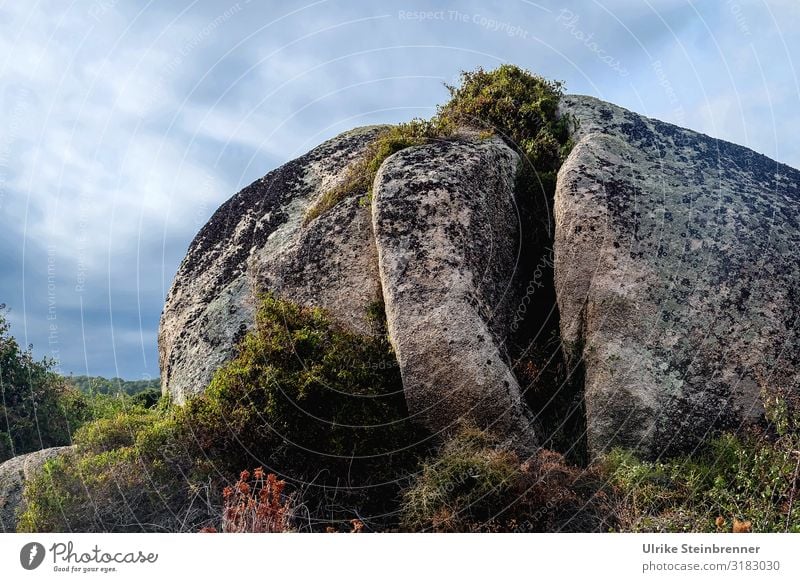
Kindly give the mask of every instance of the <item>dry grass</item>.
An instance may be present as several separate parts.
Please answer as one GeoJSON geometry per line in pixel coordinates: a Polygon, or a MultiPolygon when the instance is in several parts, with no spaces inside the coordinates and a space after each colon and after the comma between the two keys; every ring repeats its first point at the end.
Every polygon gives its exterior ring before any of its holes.
{"type": "Polygon", "coordinates": [[[613,491],[608,490],[596,469],[585,469],[569,465],[559,453],[543,449],[531,458],[523,461],[513,452],[503,448],[493,436],[484,431],[468,427],[443,446],[439,456],[425,464],[415,482],[404,493],[403,526],[408,531],[471,532],[603,531],[613,528],[613,491]]]}

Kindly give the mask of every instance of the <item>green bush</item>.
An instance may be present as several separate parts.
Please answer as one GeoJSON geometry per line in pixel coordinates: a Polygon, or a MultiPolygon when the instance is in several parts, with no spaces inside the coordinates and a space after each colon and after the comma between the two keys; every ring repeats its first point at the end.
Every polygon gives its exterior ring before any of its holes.
{"type": "Polygon", "coordinates": [[[380,332],[374,337],[359,336],[334,325],[323,310],[306,308],[267,295],[257,316],[256,328],[241,344],[237,358],[217,372],[204,397],[192,399],[182,410],[196,440],[213,455],[225,456],[237,471],[253,459],[295,483],[317,479],[311,489],[328,487],[335,483],[363,484],[393,478],[391,469],[414,461],[414,455],[408,450],[418,436],[409,421],[398,367],[385,334],[380,332]]]}
{"type": "Polygon", "coordinates": [[[140,432],[157,419],[155,415],[141,407],[130,406],[126,411],[121,411],[110,417],[99,419],[84,426],[75,435],[76,448],[81,452],[97,454],[125,447],[133,446],[140,432]]]}
{"type": "Polygon", "coordinates": [[[71,458],[48,462],[46,471],[26,486],[27,509],[20,522],[20,531],[98,531],[189,530],[218,525],[222,487],[234,482],[242,468],[259,464],[276,473],[302,494],[307,528],[317,529],[331,523],[346,523],[357,515],[370,525],[369,515],[377,515],[375,527],[386,525],[399,498],[399,478],[416,466],[420,437],[409,421],[397,366],[384,332],[366,338],[338,328],[321,309],[308,309],[266,295],[258,313],[255,327],[244,339],[235,358],[216,373],[207,391],[181,407],[158,406],[150,409],[134,406],[115,416],[89,424],[75,435],[76,451],[71,458]]]}
{"type": "Polygon", "coordinates": [[[0,306],[0,462],[17,455],[50,447],[70,444],[72,431],[92,416],[90,405],[78,390],[71,386],[53,371],[53,362],[46,359],[37,362],[29,349],[23,350],[9,333],[9,326],[4,316],[5,305],[0,306]]]}
{"type": "Polygon", "coordinates": [[[438,116],[456,124],[475,126],[498,133],[523,153],[538,172],[555,172],[572,147],[569,137],[571,118],[566,116],[559,117],[557,113],[559,102],[563,94],[562,83],[548,80],[513,65],[503,65],[489,72],[481,68],[470,72],[462,72],[460,86],[448,86],[451,96],[450,101],[439,109],[438,116]]]}
{"type": "Polygon", "coordinates": [[[728,435],[713,439],[706,449],[694,455],[656,462],[645,462],[622,450],[612,451],[604,461],[604,469],[611,483],[619,489],[625,501],[619,510],[622,527],[627,531],[698,532],[729,531],[735,522],[745,523],[755,532],[800,532],[800,504],[796,499],[799,485],[797,472],[800,461],[800,437],[788,435],[771,438],[763,434],[728,435]]]}
{"type": "Polygon", "coordinates": [[[149,388],[131,395],[131,403],[146,408],[151,408],[159,404],[162,398],[162,394],[160,388],[149,388]]]}
{"type": "Polygon", "coordinates": [[[437,114],[430,120],[417,119],[391,127],[378,135],[368,147],[363,157],[350,167],[339,185],[323,194],[308,210],[305,217],[305,224],[321,215],[346,198],[355,194],[364,194],[370,199],[373,181],[382,163],[391,155],[409,147],[426,144],[432,141],[452,138],[457,127],[471,127],[483,130],[483,135],[499,134],[525,157],[528,162],[522,172],[526,189],[543,188],[552,198],[556,173],[572,146],[569,134],[573,119],[568,116],[558,116],[557,110],[562,94],[562,83],[549,81],[513,65],[503,65],[491,72],[480,69],[462,73],[459,87],[448,86],[451,97],[448,103],[438,108],[437,114]]]}
{"type": "Polygon", "coordinates": [[[520,475],[518,458],[514,454],[499,447],[487,433],[474,429],[466,429],[445,444],[437,457],[425,463],[419,476],[411,487],[404,493],[403,526],[410,531],[446,531],[459,532],[491,528],[499,510],[513,501],[515,488],[520,475]]]}

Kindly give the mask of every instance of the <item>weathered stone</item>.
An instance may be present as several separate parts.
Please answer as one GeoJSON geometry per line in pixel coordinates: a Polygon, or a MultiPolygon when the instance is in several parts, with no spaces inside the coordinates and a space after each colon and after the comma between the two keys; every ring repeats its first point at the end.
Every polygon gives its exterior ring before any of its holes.
{"type": "MultiPolygon", "coordinates": [[[[574,149],[559,173],[555,204],[555,293],[559,307],[561,337],[576,379],[584,373],[588,444],[593,455],[618,444],[650,457],[693,448],[713,432],[763,422],[766,399],[798,397],[800,353],[796,326],[800,252],[797,206],[800,196],[800,173],[744,148],[638,115],[592,98],[569,96],[561,104],[579,120],[574,149]]],[[[544,228],[529,215],[517,212],[514,190],[518,156],[498,139],[483,140],[467,133],[450,140],[404,150],[387,159],[376,177],[371,216],[355,194],[304,226],[303,218],[312,203],[341,179],[379,129],[365,128],[341,135],[256,181],[222,206],[194,240],[178,272],[163,313],[159,339],[163,386],[178,402],[204,389],[215,370],[233,355],[236,342],[253,323],[254,290],[271,292],[300,303],[325,307],[341,324],[368,333],[367,306],[383,294],[391,339],[397,353],[410,410],[418,420],[439,434],[463,419],[497,430],[521,449],[535,446],[534,432],[505,351],[519,306],[520,267],[531,268],[517,251],[531,230],[544,228]]],[[[552,290],[536,294],[536,313],[550,314],[552,290]]]]}
{"type": "Polygon", "coordinates": [[[368,304],[379,297],[376,254],[369,227],[369,210],[358,205],[358,195],[354,195],[307,225],[303,225],[304,214],[314,201],[344,178],[346,168],[362,155],[365,147],[382,127],[372,126],[349,131],[324,143],[303,156],[276,169],[239,192],[219,208],[193,241],[176,275],[162,314],[159,335],[159,347],[162,389],[179,403],[205,389],[215,370],[232,357],[237,342],[253,324],[256,293],[269,291],[302,304],[324,306],[341,323],[357,331],[367,331],[368,325],[366,316],[368,304]]]}
{"type": "Polygon", "coordinates": [[[372,212],[389,333],[398,360],[411,415],[435,433],[448,433],[463,419],[509,437],[519,449],[532,449],[536,442],[529,413],[521,401],[520,390],[502,349],[508,330],[516,262],[518,220],[513,189],[519,157],[499,139],[462,139],[409,148],[387,158],[375,179],[372,212]]]}
{"type": "Polygon", "coordinates": [[[579,120],[575,147],[559,173],[556,196],[555,279],[561,318],[561,332],[573,365],[584,365],[589,450],[596,454],[617,444],[650,456],[691,449],[718,429],[734,429],[763,419],[765,396],[798,395],[798,285],[800,281],[800,231],[799,227],[800,172],[740,146],[647,118],[590,97],[567,97],[561,106],[579,120]]]}
{"type": "Polygon", "coordinates": [[[47,460],[68,451],[72,447],[53,447],[14,457],[0,464],[0,531],[6,533],[15,532],[19,513],[24,510],[23,490],[25,482],[33,477],[41,468],[47,460]]]}

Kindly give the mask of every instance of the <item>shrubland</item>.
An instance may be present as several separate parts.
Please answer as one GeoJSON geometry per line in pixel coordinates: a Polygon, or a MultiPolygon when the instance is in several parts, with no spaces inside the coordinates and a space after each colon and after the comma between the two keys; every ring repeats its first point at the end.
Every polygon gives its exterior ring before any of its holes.
{"type": "Polygon", "coordinates": [[[371,527],[387,527],[393,522],[399,493],[399,477],[414,466],[424,447],[424,438],[408,419],[398,368],[392,364],[393,354],[378,321],[375,335],[359,336],[336,326],[324,311],[300,306],[267,295],[263,298],[254,329],[243,339],[236,357],[218,371],[206,391],[179,408],[165,403],[152,409],[134,405],[117,414],[82,427],[75,435],[76,452],[48,462],[43,473],[26,488],[27,509],[20,522],[21,529],[43,531],[92,531],[187,530],[220,526],[221,491],[234,482],[243,468],[258,463],[287,483],[287,491],[302,493],[302,505],[295,512],[306,530],[340,526],[359,516],[371,527]]]}
{"type": "Polygon", "coordinates": [[[35,360],[30,348],[23,349],[9,333],[9,325],[5,316],[5,305],[0,306],[0,462],[15,456],[49,447],[69,444],[72,431],[94,416],[92,403],[54,371],[55,362],[47,359],[35,360]]]}

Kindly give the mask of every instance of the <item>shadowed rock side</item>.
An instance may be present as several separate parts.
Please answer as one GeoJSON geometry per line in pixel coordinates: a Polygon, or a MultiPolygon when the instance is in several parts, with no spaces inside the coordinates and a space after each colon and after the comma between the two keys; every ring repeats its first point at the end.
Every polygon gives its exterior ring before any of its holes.
{"type": "Polygon", "coordinates": [[[23,490],[25,482],[34,476],[48,459],[67,451],[72,447],[53,447],[14,457],[0,464],[0,532],[9,533],[16,531],[17,519],[23,504],[23,490]]]}
{"type": "Polygon", "coordinates": [[[358,331],[367,331],[366,307],[380,295],[375,248],[369,229],[369,209],[358,208],[356,196],[339,204],[328,213],[303,228],[302,219],[310,204],[344,177],[346,167],[363,154],[365,147],[381,128],[372,126],[352,130],[324,143],[303,156],[287,163],[245,188],[220,207],[195,238],[180,266],[166,300],[159,331],[159,348],[162,389],[180,403],[190,396],[204,390],[216,369],[231,357],[236,344],[253,322],[255,292],[271,291],[302,304],[323,306],[344,324],[358,331]]]}
{"type": "Polygon", "coordinates": [[[715,429],[736,429],[764,418],[764,395],[795,398],[798,394],[798,283],[800,279],[800,240],[797,205],[800,200],[800,172],[741,147],[638,115],[590,97],[567,97],[561,106],[580,120],[575,147],[559,173],[556,196],[555,281],[561,317],[561,333],[573,365],[585,365],[585,392],[589,448],[595,455],[613,444],[630,447],[649,457],[691,449],[715,429]]]}
{"type": "Polygon", "coordinates": [[[461,418],[508,436],[517,448],[529,451],[536,443],[529,414],[521,400],[519,387],[501,348],[508,332],[512,285],[517,259],[518,218],[513,190],[519,157],[499,139],[486,140],[449,141],[406,149],[388,158],[376,176],[372,212],[390,338],[395,349],[411,414],[434,432],[447,432],[453,429],[461,418]]]}

